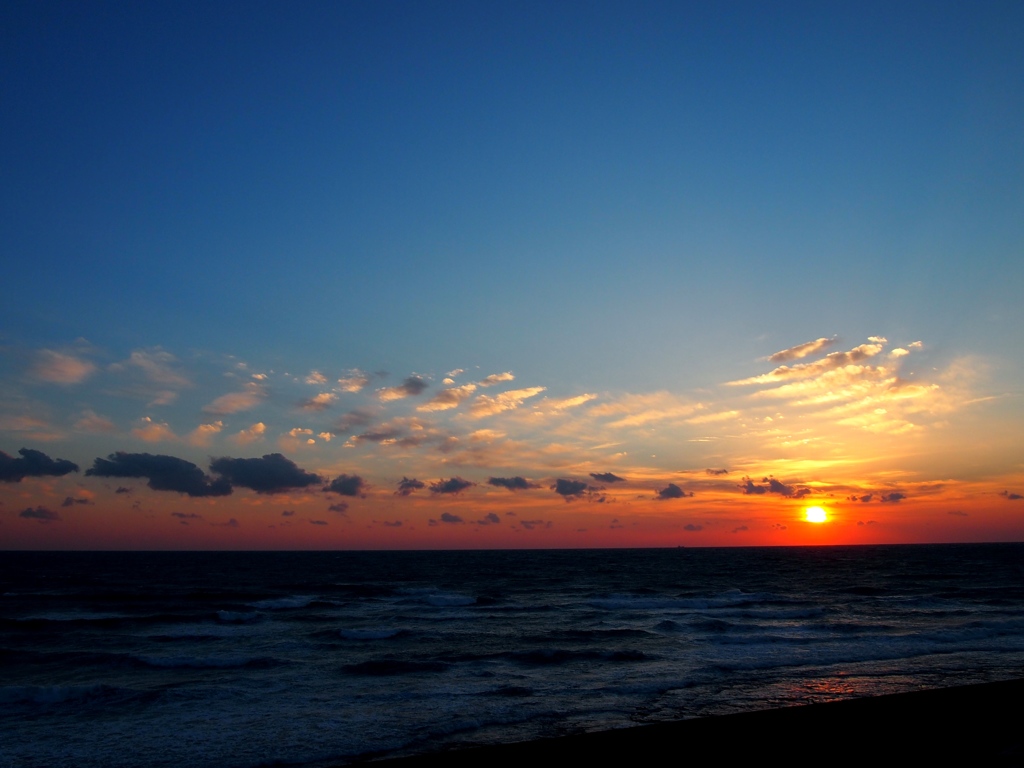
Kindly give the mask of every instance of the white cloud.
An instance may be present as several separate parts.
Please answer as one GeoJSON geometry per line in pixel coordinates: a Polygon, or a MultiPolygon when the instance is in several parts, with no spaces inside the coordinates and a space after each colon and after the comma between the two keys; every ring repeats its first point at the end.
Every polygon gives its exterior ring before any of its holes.
{"type": "Polygon", "coordinates": [[[481,386],[484,387],[489,387],[500,383],[514,380],[515,376],[510,372],[505,372],[489,375],[477,383],[481,386]]]}
{"type": "Polygon", "coordinates": [[[835,340],[823,337],[810,342],[806,342],[770,355],[767,360],[773,363],[782,363],[806,357],[830,346],[834,343],[835,340]]]}
{"type": "Polygon", "coordinates": [[[116,432],[117,428],[112,421],[104,417],[100,416],[91,410],[84,410],[79,419],[75,424],[75,428],[81,431],[97,433],[107,433],[116,432]]]}
{"type": "Polygon", "coordinates": [[[303,410],[312,411],[320,411],[329,408],[337,399],[337,395],[330,392],[324,392],[318,394],[302,402],[299,407],[303,410]]]}
{"type": "Polygon", "coordinates": [[[95,372],[96,366],[91,362],[66,354],[47,349],[38,351],[32,371],[33,375],[38,379],[52,383],[63,384],[74,384],[81,383],[95,372]]]}
{"type": "Polygon", "coordinates": [[[266,432],[266,428],[265,424],[261,422],[257,422],[249,427],[238,432],[231,438],[235,443],[241,446],[248,445],[258,441],[262,440],[266,432]]]}
{"type": "Polygon", "coordinates": [[[478,387],[474,384],[470,383],[461,386],[444,389],[439,392],[429,401],[416,407],[418,411],[427,412],[439,411],[453,409],[469,398],[478,387]]]}
{"type": "Polygon", "coordinates": [[[582,395],[561,399],[553,399],[547,398],[542,402],[540,407],[547,408],[552,410],[559,411],[577,407],[598,398],[596,394],[587,393],[582,395]]]}
{"type": "Polygon", "coordinates": [[[223,427],[223,422],[218,420],[214,422],[200,425],[188,435],[188,440],[192,445],[205,447],[209,445],[214,435],[222,431],[223,427]]]}
{"type": "Polygon", "coordinates": [[[358,369],[351,369],[346,376],[338,379],[338,383],[343,391],[354,393],[361,391],[370,382],[371,378],[368,374],[358,369]]]}
{"type": "Polygon", "coordinates": [[[160,442],[175,441],[178,439],[167,423],[163,422],[155,422],[149,417],[143,417],[140,421],[140,426],[132,430],[132,435],[146,442],[160,442]]]}
{"type": "Polygon", "coordinates": [[[174,356],[161,350],[149,351],[138,350],[131,353],[127,363],[141,370],[150,381],[165,386],[183,388],[191,386],[191,381],[171,366],[178,361],[174,356]]]}
{"type": "Polygon", "coordinates": [[[469,413],[474,417],[479,418],[518,408],[524,400],[535,396],[546,390],[546,387],[532,387],[501,393],[493,397],[479,395],[470,407],[469,413]]]}
{"type": "Polygon", "coordinates": [[[251,409],[260,404],[265,396],[265,391],[260,385],[253,383],[248,383],[244,391],[226,394],[216,399],[203,408],[204,412],[215,415],[227,415],[251,409]]]}

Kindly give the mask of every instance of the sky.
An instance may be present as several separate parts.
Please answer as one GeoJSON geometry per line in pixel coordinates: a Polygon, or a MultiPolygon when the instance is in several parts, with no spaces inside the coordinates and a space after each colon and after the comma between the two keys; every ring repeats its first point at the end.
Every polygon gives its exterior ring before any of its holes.
{"type": "Polygon", "coordinates": [[[0,549],[344,549],[727,546],[1024,540],[1024,6],[1017,2],[418,3],[13,2],[0,5],[0,441],[0,549]]]}

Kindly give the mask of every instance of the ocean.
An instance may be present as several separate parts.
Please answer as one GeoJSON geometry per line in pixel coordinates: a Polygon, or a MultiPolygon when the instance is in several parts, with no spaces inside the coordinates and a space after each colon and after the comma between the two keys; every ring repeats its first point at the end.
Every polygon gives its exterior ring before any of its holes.
{"type": "Polygon", "coordinates": [[[637,725],[644,723],[1024,677],[1024,544],[702,549],[407,552],[0,553],[0,767],[59,766],[316,766],[637,725]]]}

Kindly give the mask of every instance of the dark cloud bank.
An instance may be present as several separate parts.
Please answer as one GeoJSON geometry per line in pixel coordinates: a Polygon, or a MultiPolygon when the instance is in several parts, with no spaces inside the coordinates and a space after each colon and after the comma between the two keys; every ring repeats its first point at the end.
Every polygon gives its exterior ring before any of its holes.
{"type": "Polygon", "coordinates": [[[23,448],[18,451],[20,458],[14,458],[0,450],[0,481],[7,482],[19,482],[26,477],[53,476],[60,476],[79,471],[78,465],[64,459],[52,459],[43,452],[32,449],[23,448]]]}

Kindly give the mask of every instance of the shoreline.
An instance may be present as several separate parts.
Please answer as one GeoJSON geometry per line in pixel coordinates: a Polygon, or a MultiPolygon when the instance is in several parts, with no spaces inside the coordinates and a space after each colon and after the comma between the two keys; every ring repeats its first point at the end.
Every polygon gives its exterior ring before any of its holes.
{"type": "Polygon", "coordinates": [[[841,764],[872,759],[886,763],[895,759],[933,759],[944,765],[956,761],[977,765],[1024,766],[1024,678],[956,687],[934,689],[653,724],[516,743],[450,749],[435,753],[380,759],[369,757],[348,763],[415,768],[474,766],[496,761],[625,760],[668,757],[686,759],[766,759],[774,755],[793,765],[824,762],[841,764]]]}

